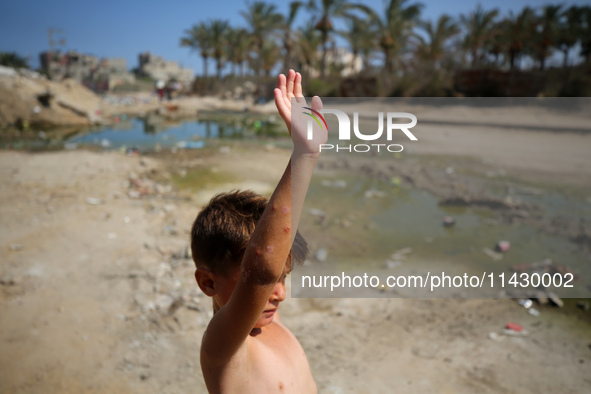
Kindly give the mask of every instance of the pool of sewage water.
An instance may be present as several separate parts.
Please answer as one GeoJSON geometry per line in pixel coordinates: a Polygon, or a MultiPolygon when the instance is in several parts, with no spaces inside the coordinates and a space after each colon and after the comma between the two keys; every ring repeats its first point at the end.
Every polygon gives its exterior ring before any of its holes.
{"type": "MultiPolygon", "coordinates": [[[[330,178],[315,176],[309,190],[300,228],[310,243],[312,253],[319,253],[321,262],[301,269],[298,276],[306,274],[340,275],[342,271],[361,274],[375,275],[383,279],[389,275],[441,273],[482,277],[486,272],[487,284],[494,278],[494,289],[467,293],[479,297],[521,294],[524,288],[519,284],[515,290],[507,283],[513,274],[512,267],[521,264],[539,262],[549,259],[556,264],[568,267],[576,273],[577,279],[572,281],[573,288],[556,290],[563,297],[580,297],[587,298],[591,296],[591,268],[588,255],[576,244],[564,238],[548,234],[526,224],[504,224],[494,219],[494,212],[484,208],[439,206],[437,197],[424,191],[395,185],[378,180],[340,174],[330,178]],[[512,248],[506,253],[495,252],[495,245],[501,240],[509,240],[512,248]],[[454,227],[445,227],[442,220],[446,215],[455,218],[454,227]],[[500,275],[504,274],[505,289],[500,288],[500,275]]],[[[461,287],[431,294],[433,296],[453,296],[463,292],[461,287]]],[[[550,200],[556,203],[550,209],[561,210],[555,205],[563,201],[559,196],[553,198],[546,196],[542,200],[550,200]]],[[[572,211],[572,206],[564,200],[564,212],[572,211]]],[[[332,296],[326,291],[322,291],[323,296],[332,296]]]]}

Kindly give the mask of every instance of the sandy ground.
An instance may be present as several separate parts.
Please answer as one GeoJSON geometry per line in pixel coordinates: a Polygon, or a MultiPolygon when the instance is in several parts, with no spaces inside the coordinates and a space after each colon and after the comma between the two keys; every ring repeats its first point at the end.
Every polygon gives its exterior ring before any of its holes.
{"type": "MultiPolygon", "coordinates": [[[[251,188],[264,194],[271,191],[290,155],[286,150],[244,148],[225,152],[183,152],[155,157],[127,157],[121,153],[78,151],[34,154],[0,151],[0,393],[74,392],[201,393],[206,391],[199,366],[200,338],[212,313],[209,300],[200,294],[192,276],[194,267],[187,254],[190,224],[201,206],[214,192],[236,188],[251,188]],[[234,181],[203,187],[193,193],[170,187],[170,179],[195,167],[232,174],[234,181]]],[[[531,316],[513,300],[397,299],[287,299],[281,307],[282,321],[296,334],[305,349],[321,393],[437,392],[442,393],[505,392],[590,392],[591,338],[589,311],[543,307],[540,318],[531,316]],[[520,322],[530,335],[489,340],[489,332],[500,332],[508,321],[520,322]]],[[[423,153],[478,155],[484,138],[489,146],[505,146],[508,137],[516,148],[500,154],[493,151],[483,158],[507,170],[523,171],[523,176],[553,172],[557,185],[565,178],[583,187],[589,178],[589,135],[563,134],[559,140],[565,156],[547,169],[547,152],[527,149],[533,139],[541,146],[556,146],[555,134],[529,131],[510,135],[501,132],[473,133],[450,129],[448,134],[426,140],[423,153]],[[461,135],[465,143],[461,147],[449,142],[461,135]]]]}

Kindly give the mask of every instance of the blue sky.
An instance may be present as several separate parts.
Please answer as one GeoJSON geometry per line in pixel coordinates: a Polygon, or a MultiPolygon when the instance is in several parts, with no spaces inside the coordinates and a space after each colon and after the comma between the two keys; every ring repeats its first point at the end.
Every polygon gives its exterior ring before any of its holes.
{"type": "MultiPolygon", "coordinates": [[[[79,0],[3,0],[0,6],[0,51],[16,52],[22,56],[29,56],[33,67],[39,67],[38,54],[48,49],[48,28],[60,28],[64,33],[55,35],[56,39],[66,38],[65,50],[71,49],[101,57],[125,57],[129,69],[138,65],[137,57],[140,52],[149,51],[170,60],[175,60],[199,74],[202,70],[202,60],[187,48],[180,47],[179,42],[183,32],[197,22],[214,18],[228,19],[233,26],[247,26],[240,12],[246,9],[246,0],[203,1],[171,0],[167,1],[157,0],[103,0],[99,1],[79,0]]],[[[443,13],[456,17],[460,14],[474,10],[479,2],[487,9],[498,8],[504,16],[511,10],[520,11],[524,6],[539,7],[546,3],[557,4],[559,1],[547,2],[536,0],[492,0],[484,1],[472,0],[456,1],[424,0],[423,19],[433,20],[443,13]]],[[[384,8],[384,0],[367,0],[362,2],[378,11],[384,8]]],[[[289,1],[267,1],[277,5],[278,9],[285,14],[288,8],[289,1]]],[[[590,0],[571,0],[561,2],[567,4],[587,5],[590,0]]],[[[300,24],[311,15],[306,10],[300,14],[296,24],[300,24]]]]}

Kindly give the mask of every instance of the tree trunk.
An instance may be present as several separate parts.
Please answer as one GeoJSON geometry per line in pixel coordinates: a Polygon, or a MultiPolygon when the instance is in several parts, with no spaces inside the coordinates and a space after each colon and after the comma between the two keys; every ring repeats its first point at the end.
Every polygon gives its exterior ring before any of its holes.
{"type": "Polygon", "coordinates": [[[515,66],[515,62],[516,54],[514,50],[509,50],[509,56],[510,70],[514,70],[515,66]]]}
{"type": "Polygon", "coordinates": [[[203,74],[206,79],[208,77],[207,60],[207,56],[202,56],[203,62],[203,74]]]}
{"type": "Polygon", "coordinates": [[[385,59],[385,67],[387,72],[390,73],[392,72],[392,66],[391,55],[391,51],[389,47],[385,47],[384,49],[385,59]]]}
{"type": "Polygon", "coordinates": [[[320,75],[322,79],[324,79],[326,74],[326,69],[325,71],[326,65],[327,45],[328,33],[327,31],[323,29],[322,32],[322,43],[323,51],[321,61],[321,66],[320,75]]]}
{"type": "Polygon", "coordinates": [[[262,77],[263,79],[262,70],[262,58],[263,42],[262,38],[261,38],[258,43],[258,61],[259,63],[256,71],[257,77],[257,87],[256,91],[257,97],[257,101],[263,96],[262,77]]]}

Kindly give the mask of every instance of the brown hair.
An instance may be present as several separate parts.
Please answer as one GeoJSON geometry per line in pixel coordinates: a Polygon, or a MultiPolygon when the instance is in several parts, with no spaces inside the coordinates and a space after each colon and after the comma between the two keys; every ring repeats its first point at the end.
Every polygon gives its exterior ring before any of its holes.
{"type": "MultiPolygon", "coordinates": [[[[214,196],[198,215],[193,224],[191,234],[191,247],[193,260],[198,268],[206,267],[214,273],[225,275],[229,274],[229,268],[239,265],[242,259],[246,247],[258,221],[264,212],[268,199],[251,191],[235,191],[228,193],[224,193],[214,196]]],[[[292,246],[291,257],[298,264],[303,263],[308,253],[307,243],[298,231],[292,246]]]]}

